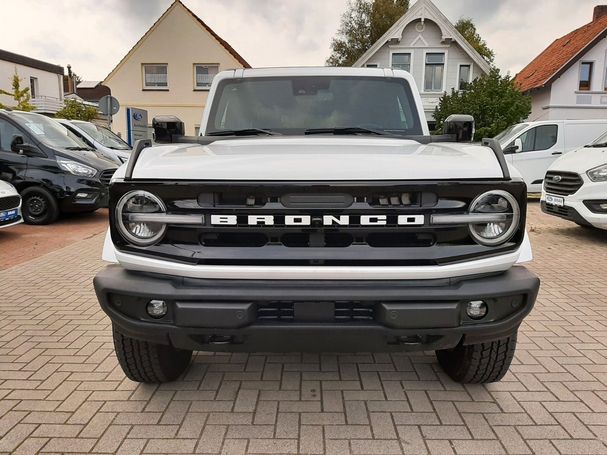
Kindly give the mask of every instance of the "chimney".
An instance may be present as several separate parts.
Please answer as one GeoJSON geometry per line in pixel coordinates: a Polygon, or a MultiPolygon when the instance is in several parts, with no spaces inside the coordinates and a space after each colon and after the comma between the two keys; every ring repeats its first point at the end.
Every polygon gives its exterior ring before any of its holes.
{"type": "Polygon", "coordinates": [[[593,19],[593,21],[596,21],[606,16],[607,16],[607,5],[599,5],[594,8],[593,19]]]}

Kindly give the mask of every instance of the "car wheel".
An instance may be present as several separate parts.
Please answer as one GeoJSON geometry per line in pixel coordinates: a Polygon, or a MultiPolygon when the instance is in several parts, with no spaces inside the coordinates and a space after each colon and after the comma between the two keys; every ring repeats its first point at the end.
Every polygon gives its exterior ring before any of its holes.
{"type": "Polygon", "coordinates": [[[113,325],[113,338],[116,355],[119,363],[126,376],[133,381],[145,383],[160,383],[174,381],[188,368],[193,351],[177,349],[170,346],[157,344],[131,338],[121,333],[117,327],[113,325]]]}
{"type": "Polygon", "coordinates": [[[459,344],[455,349],[436,351],[437,358],[442,368],[449,377],[458,383],[474,383],[479,384],[496,382],[502,379],[508,370],[515,352],[517,337],[516,333],[507,338],[491,342],[468,345],[459,344]]]}
{"type": "Polygon", "coordinates": [[[26,189],[21,193],[22,201],[22,210],[24,221],[29,224],[36,225],[44,225],[53,223],[59,217],[59,209],[57,201],[53,195],[47,189],[40,187],[31,187],[26,189]]]}

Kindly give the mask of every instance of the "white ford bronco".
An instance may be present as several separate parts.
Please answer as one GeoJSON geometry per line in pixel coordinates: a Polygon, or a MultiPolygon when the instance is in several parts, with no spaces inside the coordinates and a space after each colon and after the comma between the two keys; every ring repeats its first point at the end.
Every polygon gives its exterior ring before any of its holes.
{"type": "Polygon", "coordinates": [[[484,140],[482,145],[472,145],[473,120],[461,115],[446,123],[446,135],[430,136],[418,90],[409,72],[386,69],[318,68],[232,70],[220,73],[213,82],[198,137],[183,137],[183,124],[173,116],[154,119],[157,146],[140,140],[129,161],[115,173],[110,190],[110,227],[104,248],[104,259],[112,263],[96,276],[94,283],[99,302],[112,321],[115,349],[120,364],[128,378],[144,383],[176,380],[186,370],[194,350],[259,352],[310,351],[387,351],[435,350],[440,365],[453,380],[466,383],[484,383],[502,379],[514,355],[518,328],[534,305],[540,280],[520,264],[531,259],[531,248],[525,231],[526,187],[519,174],[508,166],[497,141],[484,140]]]}

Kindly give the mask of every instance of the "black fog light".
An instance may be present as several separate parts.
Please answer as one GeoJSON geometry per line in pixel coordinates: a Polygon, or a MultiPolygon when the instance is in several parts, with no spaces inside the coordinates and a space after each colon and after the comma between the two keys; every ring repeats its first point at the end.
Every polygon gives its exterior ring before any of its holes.
{"type": "Polygon", "coordinates": [[[488,309],[487,304],[483,301],[480,300],[476,301],[472,301],[468,302],[466,310],[467,314],[471,319],[478,320],[483,318],[486,316],[488,309]]]}
{"type": "Polygon", "coordinates": [[[165,316],[167,312],[167,305],[165,301],[161,300],[151,300],[147,305],[146,309],[149,316],[156,319],[161,318],[165,316]]]}
{"type": "Polygon", "coordinates": [[[594,213],[605,214],[607,214],[607,200],[585,200],[584,203],[588,209],[594,213]]]}

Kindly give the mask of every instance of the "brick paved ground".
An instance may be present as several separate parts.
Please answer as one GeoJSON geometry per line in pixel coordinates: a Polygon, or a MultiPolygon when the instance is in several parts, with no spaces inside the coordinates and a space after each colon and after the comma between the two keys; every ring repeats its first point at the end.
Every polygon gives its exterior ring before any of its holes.
{"type": "Polygon", "coordinates": [[[80,214],[62,215],[57,222],[51,225],[37,226],[22,224],[0,230],[0,270],[6,269],[33,259],[81,240],[103,232],[107,229],[108,209],[102,209],[90,214],[80,214]]]}
{"type": "Polygon", "coordinates": [[[96,236],[0,273],[0,452],[189,453],[259,454],[263,453],[392,454],[408,453],[467,454],[598,454],[607,452],[607,234],[587,230],[540,214],[536,205],[531,206],[530,226],[537,259],[532,268],[543,277],[543,285],[538,305],[521,330],[516,358],[510,374],[500,383],[487,386],[462,386],[445,379],[431,353],[415,355],[198,355],[183,380],[161,386],[138,385],[125,379],[113,356],[109,323],[96,304],[90,278],[103,266],[98,259],[103,236],[96,236]]]}

